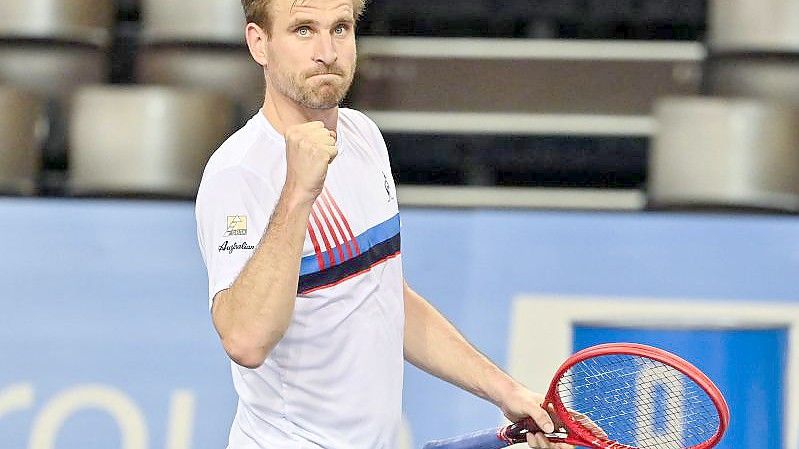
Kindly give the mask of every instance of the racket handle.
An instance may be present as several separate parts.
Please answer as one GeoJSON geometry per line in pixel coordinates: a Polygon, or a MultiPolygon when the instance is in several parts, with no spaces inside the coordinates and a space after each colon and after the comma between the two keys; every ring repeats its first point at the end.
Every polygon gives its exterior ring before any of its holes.
{"type": "Polygon", "coordinates": [[[430,441],[423,446],[423,449],[499,449],[507,447],[510,443],[499,438],[498,433],[503,429],[491,428],[447,439],[430,441]]]}

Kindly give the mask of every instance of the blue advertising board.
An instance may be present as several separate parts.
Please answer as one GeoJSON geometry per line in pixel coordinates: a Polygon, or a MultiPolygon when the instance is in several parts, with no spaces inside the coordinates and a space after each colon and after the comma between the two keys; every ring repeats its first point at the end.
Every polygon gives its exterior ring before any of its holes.
{"type": "MultiPolygon", "coordinates": [[[[227,360],[211,324],[207,306],[207,281],[197,245],[192,203],[183,202],[19,199],[0,199],[0,235],[4,236],[0,270],[2,312],[0,316],[0,440],[3,448],[54,449],[197,449],[224,448],[236,401],[227,360]]],[[[407,280],[446,315],[483,352],[504,367],[508,361],[512,302],[520,294],[669,298],[701,298],[734,304],[766,301],[790,304],[799,303],[795,274],[799,271],[799,218],[787,216],[748,216],[403,209],[403,256],[407,280]]],[[[498,424],[500,416],[495,407],[408,366],[404,398],[408,447],[420,447],[424,441],[498,424]]],[[[584,329],[575,334],[574,347],[601,340],[601,330],[584,329]]],[[[784,406],[759,404],[761,416],[784,413],[784,406]]],[[[743,373],[732,373],[729,381],[749,382],[743,373]]],[[[725,385],[731,397],[737,398],[736,385],[725,385]]],[[[789,344],[775,337],[775,346],[789,344]]],[[[765,363],[786,363],[778,358],[765,363]]],[[[747,344],[731,339],[731,345],[747,344]]]]}

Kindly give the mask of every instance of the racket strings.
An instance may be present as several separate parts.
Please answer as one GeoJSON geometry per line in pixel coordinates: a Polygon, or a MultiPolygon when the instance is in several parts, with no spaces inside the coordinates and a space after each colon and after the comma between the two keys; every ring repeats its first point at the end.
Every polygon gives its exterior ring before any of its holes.
{"type": "Polygon", "coordinates": [[[645,449],[678,449],[702,443],[714,435],[720,424],[717,410],[711,399],[703,389],[687,376],[672,367],[647,358],[624,355],[606,355],[588,359],[573,366],[558,382],[558,392],[564,405],[574,412],[573,417],[580,425],[598,437],[631,447],[645,449]]]}

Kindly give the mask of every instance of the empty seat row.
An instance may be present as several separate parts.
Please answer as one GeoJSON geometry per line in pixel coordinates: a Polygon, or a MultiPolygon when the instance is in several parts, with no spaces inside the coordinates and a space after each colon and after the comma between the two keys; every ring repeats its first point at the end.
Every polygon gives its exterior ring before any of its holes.
{"type": "MultiPolygon", "coordinates": [[[[115,22],[116,4],[114,0],[3,0],[0,4],[0,36],[4,39],[12,38],[43,39],[56,41],[82,43],[100,46],[106,45],[110,42],[115,22]]],[[[243,43],[244,16],[239,2],[222,0],[142,0],[141,5],[144,37],[148,43],[173,42],[243,43]]]]}
{"type": "MultiPolygon", "coordinates": [[[[43,102],[49,125],[43,147],[43,163],[46,169],[57,171],[66,167],[67,132],[73,95],[79,87],[108,83],[112,71],[110,55],[115,48],[115,2],[111,0],[3,0],[0,4],[0,84],[18,87],[39,96],[43,102]]],[[[212,90],[233,102],[237,121],[241,123],[259,108],[263,98],[263,71],[251,58],[242,42],[244,18],[240,3],[223,0],[147,0],[140,2],[143,10],[141,42],[136,46],[139,52],[131,53],[137,83],[192,89],[212,90]]]]}
{"type": "Polygon", "coordinates": [[[114,6],[111,0],[83,0],[78,2],[66,0],[3,0],[0,4],[0,36],[4,39],[33,39],[85,44],[101,47],[109,44],[114,20],[114,6]]]}
{"type": "MultiPolygon", "coordinates": [[[[239,2],[222,0],[143,0],[142,38],[136,63],[138,82],[217,90],[240,104],[245,117],[256,110],[261,101],[263,72],[250,57],[243,41],[244,16],[239,2]]],[[[0,4],[0,83],[17,85],[62,101],[78,86],[106,82],[109,74],[108,55],[114,24],[114,2],[109,0],[4,0],[0,4]]]]}
{"type": "Polygon", "coordinates": [[[142,0],[142,40],[148,44],[178,42],[185,42],[240,45],[244,43],[244,25],[245,19],[240,1],[216,0],[142,0]]]}
{"type": "Polygon", "coordinates": [[[113,4],[108,0],[86,0],[79,2],[64,0],[5,0],[0,3],[0,83],[19,85],[53,97],[60,97],[82,84],[103,82],[105,78],[105,52],[110,44],[113,21],[113,4]]]}
{"type": "MultiPolygon", "coordinates": [[[[795,130],[799,117],[799,106],[758,100],[699,97],[671,97],[658,102],[655,114],[658,124],[649,164],[648,192],[654,205],[668,207],[678,205],[750,207],[799,211],[799,137],[795,130]]],[[[76,93],[71,112],[69,190],[72,194],[89,195],[128,194],[190,197],[195,193],[205,162],[231,131],[232,104],[223,97],[209,92],[150,87],[121,87],[100,86],[83,88],[76,93]]],[[[29,194],[35,185],[38,166],[36,144],[41,128],[41,108],[35,95],[8,88],[0,88],[0,189],[29,194]]],[[[505,164],[524,164],[525,152],[516,151],[505,164]]],[[[547,182],[546,166],[540,159],[537,164],[539,181],[547,182]]],[[[482,162],[492,166],[502,159],[495,155],[482,162]]],[[[443,159],[429,162],[458,170],[443,159]]],[[[494,174],[513,176],[501,170],[494,174]]],[[[560,168],[550,167],[553,174],[560,168]]]]}
{"type": "Polygon", "coordinates": [[[653,203],[659,206],[734,207],[799,211],[799,134],[795,131],[799,120],[799,104],[740,98],[680,97],[659,101],[655,114],[659,127],[650,157],[648,191],[653,203]]]}
{"type": "MultiPolygon", "coordinates": [[[[75,194],[96,195],[129,193],[189,197],[195,193],[204,166],[211,154],[232,131],[234,118],[234,104],[223,96],[208,91],[153,87],[90,86],[79,89],[74,96],[69,113],[68,145],[69,153],[68,192],[75,194]]],[[[34,191],[39,176],[40,158],[38,145],[44,118],[41,99],[25,91],[0,86],[0,189],[4,192],[29,194],[34,191]]]]}

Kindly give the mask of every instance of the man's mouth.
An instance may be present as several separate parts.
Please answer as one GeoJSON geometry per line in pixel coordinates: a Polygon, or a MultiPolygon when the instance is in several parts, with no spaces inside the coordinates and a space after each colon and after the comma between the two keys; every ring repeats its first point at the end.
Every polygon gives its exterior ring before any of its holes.
{"type": "Polygon", "coordinates": [[[342,74],[334,72],[323,72],[325,73],[319,73],[313,74],[308,78],[312,77],[323,76],[335,76],[339,77],[343,76],[342,74]]]}

